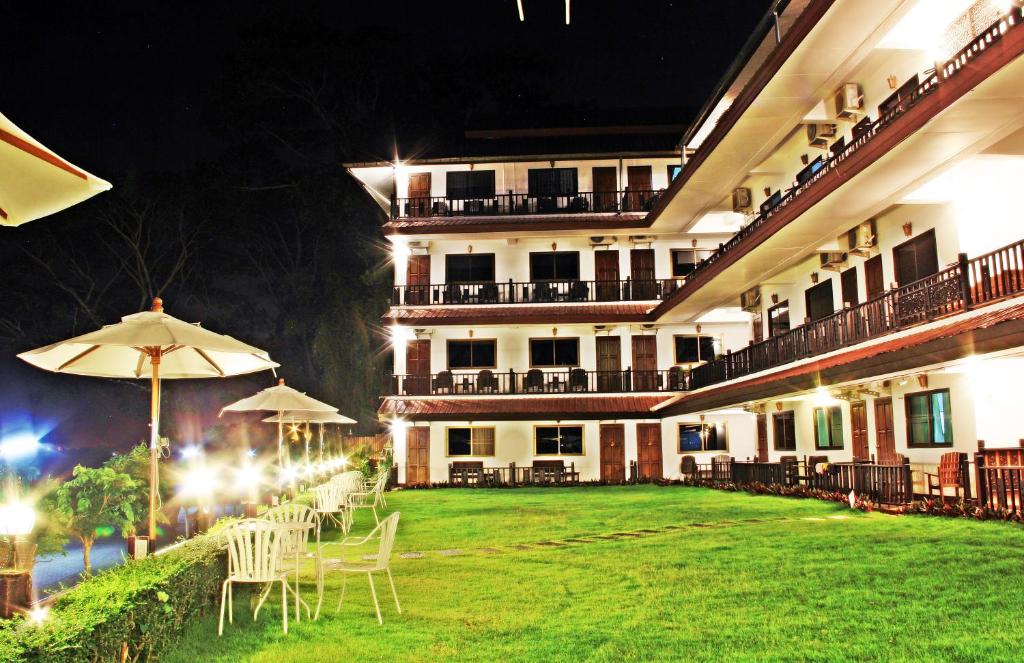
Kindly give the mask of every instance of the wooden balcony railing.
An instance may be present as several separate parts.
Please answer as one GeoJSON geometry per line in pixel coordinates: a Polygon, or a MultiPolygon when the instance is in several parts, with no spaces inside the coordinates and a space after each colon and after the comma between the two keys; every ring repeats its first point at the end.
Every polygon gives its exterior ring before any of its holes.
{"type": "Polygon", "coordinates": [[[580,368],[561,370],[532,369],[526,372],[481,370],[472,372],[445,371],[429,375],[390,375],[392,396],[422,396],[471,395],[621,393],[684,391],[688,388],[688,372],[678,367],[666,370],[636,371],[629,369],[618,371],[590,371],[580,368]]]}
{"type": "Polygon", "coordinates": [[[984,31],[943,64],[925,73],[924,80],[919,82],[914,90],[903,96],[890,108],[873,122],[866,118],[854,126],[852,141],[830,155],[815,172],[794,182],[794,186],[782,193],[772,206],[764,210],[707,258],[698,265],[694,276],[731,253],[745,246],[745,240],[770,219],[785,209],[796,199],[815,187],[822,178],[888,129],[894,121],[942,86],[944,82],[956,76],[975,58],[1010,30],[1018,28],[1024,21],[1024,9],[1014,6],[1005,16],[984,31]]]}
{"type": "Polygon", "coordinates": [[[482,462],[454,462],[449,464],[448,484],[454,487],[501,487],[559,485],[574,485],[579,483],[580,473],[575,468],[573,461],[567,465],[556,461],[552,463],[536,464],[532,466],[517,466],[514,462],[507,465],[485,467],[482,462]]]}
{"type": "Polygon", "coordinates": [[[559,195],[534,195],[509,191],[487,197],[467,199],[456,199],[445,197],[419,197],[403,198],[391,197],[391,218],[447,217],[456,216],[496,216],[515,215],[649,212],[662,194],[662,190],[632,190],[627,188],[620,191],[579,192],[559,195]]]}
{"type": "Polygon", "coordinates": [[[857,306],[844,309],[818,320],[793,329],[696,367],[689,374],[689,388],[698,389],[859,343],[1024,292],[1024,240],[972,259],[961,253],[957,264],[925,278],[887,292],[857,306]]]}
{"type": "Polygon", "coordinates": [[[664,299],[682,285],[685,279],[633,280],[628,279],[617,281],[582,281],[578,280],[523,282],[489,282],[394,286],[392,300],[392,306],[499,304],[617,302],[632,301],[655,301],[664,299]]]}

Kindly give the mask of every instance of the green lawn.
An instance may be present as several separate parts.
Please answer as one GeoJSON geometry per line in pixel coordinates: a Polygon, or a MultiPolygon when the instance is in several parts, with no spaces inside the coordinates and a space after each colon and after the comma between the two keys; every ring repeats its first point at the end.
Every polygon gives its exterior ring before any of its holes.
{"type": "MultiPolygon", "coordinates": [[[[863,661],[868,660],[1021,660],[1024,634],[1024,528],[1014,525],[915,516],[901,517],[854,513],[837,504],[678,487],[637,486],[563,489],[405,491],[388,495],[389,507],[403,512],[393,568],[404,612],[396,615],[385,580],[377,582],[386,624],[377,626],[365,579],[351,578],[341,614],[334,614],[339,582],[329,576],[325,613],[319,622],[290,623],[289,636],[281,635],[279,613],[272,610],[253,624],[242,600],[236,600],[236,622],[218,639],[215,614],[192,626],[168,661],[235,661],[296,662],[478,660],[494,661],[653,660],[863,661]],[[642,537],[516,550],[501,546],[639,530],[660,529],[642,537]],[[396,552],[462,549],[466,555],[446,556],[428,552],[423,559],[399,559],[396,552]],[[502,552],[479,552],[480,547],[498,547],[502,552]]],[[[356,530],[367,530],[365,512],[356,530]]]]}

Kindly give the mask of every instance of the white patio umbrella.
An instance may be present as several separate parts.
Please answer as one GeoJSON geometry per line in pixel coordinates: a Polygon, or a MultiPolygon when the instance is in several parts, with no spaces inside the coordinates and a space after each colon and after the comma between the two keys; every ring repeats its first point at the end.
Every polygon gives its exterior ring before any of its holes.
{"type": "Polygon", "coordinates": [[[0,225],[16,226],[57,212],[85,200],[98,193],[112,188],[109,183],[86,172],[65,161],[19,128],[0,113],[0,225]]]}
{"type": "MultiPolygon", "coordinates": [[[[306,424],[308,429],[308,425],[312,423],[319,423],[319,461],[323,462],[324,438],[324,428],[326,424],[356,424],[356,421],[337,412],[313,412],[291,411],[265,418],[261,421],[268,423],[291,424],[306,424]]],[[[309,463],[308,439],[306,449],[306,462],[309,463]]]]}
{"type": "Polygon", "coordinates": [[[125,316],[120,323],[106,326],[96,331],[17,355],[24,361],[49,371],[99,377],[151,379],[151,416],[150,449],[151,453],[149,534],[155,541],[157,490],[159,484],[158,455],[161,379],[225,377],[246,374],[274,368],[279,365],[270,359],[266,352],[230,337],[207,330],[196,324],[185,322],[164,313],[161,298],[155,298],[150,311],[125,316]]]}
{"type": "Polygon", "coordinates": [[[278,461],[279,469],[284,469],[283,439],[284,413],[304,412],[309,413],[337,413],[337,408],[317,400],[284,384],[284,379],[280,378],[277,385],[263,390],[252,396],[237,401],[222,408],[221,415],[226,412],[263,411],[277,412],[278,434],[278,461]]]}

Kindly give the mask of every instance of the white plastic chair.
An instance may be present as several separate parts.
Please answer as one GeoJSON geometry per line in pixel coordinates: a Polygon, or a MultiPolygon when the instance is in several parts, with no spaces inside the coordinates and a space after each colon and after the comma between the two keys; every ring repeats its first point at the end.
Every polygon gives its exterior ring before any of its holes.
{"type": "MultiPolygon", "coordinates": [[[[319,542],[314,553],[309,553],[308,542],[311,530],[319,526],[319,519],[316,510],[302,504],[288,503],[269,510],[262,517],[271,522],[283,525],[292,523],[309,524],[314,527],[295,529],[287,529],[283,538],[280,550],[282,558],[280,566],[287,572],[295,571],[296,577],[296,588],[295,592],[297,617],[299,612],[298,578],[302,559],[314,559],[315,575],[318,597],[322,596],[322,561],[319,542]]],[[[306,605],[307,617],[310,617],[310,609],[306,605]]]]}
{"type": "MultiPolygon", "coordinates": [[[[281,583],[282,617],[283,632],[287,635],[287,574],[279,568],[281,546],[287,535],[277,524],[263,520],[246,519],[226,529],[224,533],[227,540],[229,564],[227,579],[223,582],[218,636],[223,634],[225,606],[227,606],[229,623],[233,623],[233,602],[232,587],[234,583],[265,584],[281,583]]],[[[269,591],[262,595],[255,609],[253,617],[255,621],[269,591]]]]}
{"type": "Polygon", "coordinates": [[[314,487],[314,508],[322,525],[322,519],[327,518],[335,522],[343,531],[347,533],[350,521],[346,514],[347,508],[347,502],[339,485],[333,481],[314,487]]]}
{"type": "Polygon", "coordinates": [[[375,522],[380,523],[377,507],[383,507],[383,496],[384,488],[388,479],[387,475],[382,473],[376,479],[371,488],[367,491],[352,493],[347,494],[349,509],[353,511],[357,509],[370,509],[374,516],[375,522]]]}
{"type": "Polygon", "coordinates": [[[400,513],[394,512],[380,522],[371,533],[362,538],[348,537],[341,542],[341,559],[329,568],[342,572],[342,585],[336,613],[342,608],[348,573],[366,573],[368,578],[379,624],[383,624],[380,608],[373,579],[373,573],[382,571],[386,572],[396,606],[397,612],[401,615],[401,608],[390,568],[390,559],[396,536],[400,513]],[[376,555],[367,555],[372,558],[363,561],[345,561],[344,552],[346,546],[354,547],[364,545],[374,540],[378,541],[376,555]]]}

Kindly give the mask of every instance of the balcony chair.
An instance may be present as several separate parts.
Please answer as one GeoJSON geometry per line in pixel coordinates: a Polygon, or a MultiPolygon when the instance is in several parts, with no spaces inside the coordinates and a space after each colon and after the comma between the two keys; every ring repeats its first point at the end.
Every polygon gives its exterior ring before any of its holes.
{"type": "Polygon", "coordinates": [[[455,461],[450,464],[450,481],[452,485],[467,486],[478,485],[481,481],[483,470],[483,461],[455,461]]]}
{"type": "Polygon", "coordinates": [[[478,393],[496,393],[498,390],[498,381],[492,370],[484,369],[478,372],[476,384],[476,389],[478,393]]]}
{"type": "Polygon", "coordinates": [[[712,457],[712,479],[716,481],[732,481],[731,469],[732,457],[725,454],[720,454],[712,457]]]}
{"type": "Polygon", "coordinates": [[[448,215],[449,211],[449,207],[446,201],[439,201],[438,202],[434,202],[431,208],[431,216],[444,216],[448,215]]]}
{"type": "Polygon", "coordinates": [[[493,283],[487,283],[479,286],[477,297],[478,303],[498,303],[499,299],[499,293],[498,286],[493,283]]]}
{"type": "Polygon", "coordinates": [[[936,489],[941,500],[945,500],[947,488],[953,488],[953,496],[958,498],[966,494],[963,467],[964,454],[957,452],[949,452],[942,454],[936,473],[924,473],[927,493],[931,496],[936,489]]]}
{"type": "MultiPolygon", "coordinates": [[[[225,608],[227,608],[229,623],[233,623],[233,584],[238,583],[268,585],[281,582],[282,618],[283,633],[287,634],[287,573],[280,568],[282,544],[289,534],[277,524],[263,520],[245,519],[224,530],[228,551],[228,575],[222,585],[222,589],[218,635],[223,635],[225,608]]],[[[269,592],[269,586],[257,603],[253,616],[254,622],[269,592]]]]}
{"type": "Polygon", "coordinates": [[[575,196],[570,202],[568,206],[568,210],[575,213],[586,212],[589,210],[589,202],[584,196],[575,196]]]}
{"type": "Polygon", "coordinates": [[[553,302],[556,298],[556,290],[551,284],[544,282],[534,284],[533,299],[536,302],[553,302]]]}
{"type": "Polygon", "coordinates": [[[684,455],[681,460],[680,470],[681,474],[684,478],[699,478],[697,464],[695,458],[690,455],[684,455]]]}
{"type": "Polygon", "coordinates": [[[568,293],[568,301],[573,302],[582,302],[587,301],[589,292],[589,287],[587,283],[578,280],[570,282],[568,293]]]}
{"type": "Polygon", "coordinates": [[[401,609],[390,568],[390,560],[395,541],[400,512],[394,512],[382,521],[367,536],[357,540],[353,537],[347,537],[340,542],[341,550],[340,559],[335,561],[329,566],[329,570],[341,572],[342,578],[342,585],[336,612],[339,612],[343,604],[347,578],[349,573],[363,573],[367,575],[379,625],[383,623],[372,574],[382,571],[386,573],[396,606],[397,612],[401,615],[401,609]],[[376,553],[362,556],[362,561],[346,560],[344,553],[346,547],[356,547],[365,545],[377,541],[376,553]]]}
{"type": "Polygon", "coordinates": [[[435,393],[452,393],[454,386],[454,379],[451,371],[446,370],[438,373],[433,381],[433,389],[435,393]]]}
{"type": "Polygon", "coordinates": [[[566,471],[564,461],[560,460],[534,460],[532,464],[531,473],[531,482],[543,484],[558,483],[564,482],[569,473],[566,471]]]}
{"type": "Polygon", "coordinates": [[[679,391],[685,388],[684,372],[682,368],[678,366],[673,366],[667,370],[668,382],[668,390],[673,391],[679,391]]]}
{"type": "MultiPolygon", "coordinates": [[[[280,551],[282,558],[280,567],[287,573],[292,572],[296,573],[296,616],[299,609],[298,578],[303,560],[313,560],[318,599],[317,614],[319,614],[319,602],[322,598],[323,582],[319,539],[314,553],[308,550],[310,531],[319,526],[319,519],[316,510],[301,504],[292,502],[268,510],[263,516],[264,520],[284,526],[294,523],[311,525],[314,527],[290,529],[284,528],[286,533],[282,540],[280,551]]],[[[306,606],[307,619],[310,615],[309,607],[306,606]]]]}
{"type": "Polygon", "coordinates": [[[569,391],[576,392],[588,392],[588,376],[586,370],[579,368],[570,369],[569,378],[569,391]]]}
{"type": "Polygon", "coordinates": [[[526,372],[524,383],[524,391],[535,393],[544,391],[544,373],[539,369],[531,369],[526,372]]]}

